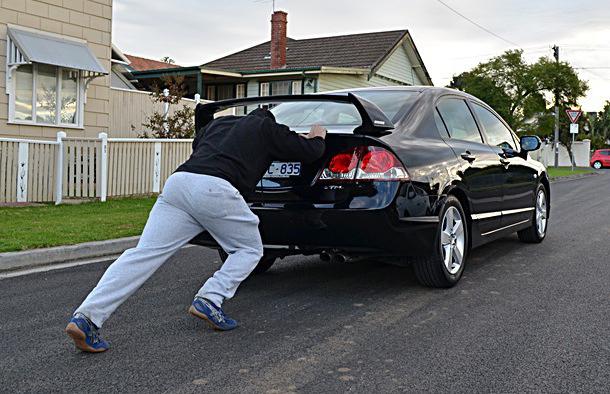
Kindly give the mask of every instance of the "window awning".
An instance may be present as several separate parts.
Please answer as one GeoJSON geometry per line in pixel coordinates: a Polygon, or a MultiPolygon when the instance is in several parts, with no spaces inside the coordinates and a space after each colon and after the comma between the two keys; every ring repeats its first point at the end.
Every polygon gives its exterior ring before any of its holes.
{"type": "Polygon", "coordinates": [[[88,75],[92,77],[108,74],[97,58],[88,47],[85,41],[60,36],[36,30],[9,25],[8,28],[8,51],[7,66],[23,64],[40,63],[73,69],[86,71],[88,75]]]}

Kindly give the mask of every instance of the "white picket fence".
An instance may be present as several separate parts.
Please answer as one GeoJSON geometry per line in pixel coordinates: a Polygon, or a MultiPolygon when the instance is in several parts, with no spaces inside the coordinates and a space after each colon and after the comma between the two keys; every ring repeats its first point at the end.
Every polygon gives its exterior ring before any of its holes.
{"type": "Polygon", "coordinates": [[[98,138],[68,138],[64,132],[57,132],[57,141],[46,141],[4,138],[0,138],[0,203],[25,202],[54,202],[59,205],[64,198],[88,199],[95,198],[105,201],[107,197],[143,195],[160,192],[166,180],[177,167],[188,158],[191,152],[192,139],[149,139],[127,138],[107,138],[106,133],[100,133],[98,138]]]}

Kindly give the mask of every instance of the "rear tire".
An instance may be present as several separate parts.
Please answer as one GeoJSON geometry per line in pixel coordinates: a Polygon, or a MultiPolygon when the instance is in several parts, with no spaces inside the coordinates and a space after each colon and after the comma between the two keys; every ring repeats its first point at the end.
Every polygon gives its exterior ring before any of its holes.
{"type": "Polygon", "coordinates": [[[439,215],[440,220],[434,243],[434,251],[431,256],[417,258],[414,262],[414,268],[417,279],[422,285],[437,288],[448,288],[453,286],[458,282],[462,275],[469,250],[469,242],[468,223],[463,209],[458,199],[449,195],[439,215]]]}
{"type": "Polygon", "coordinates": [[[548,225],[548,195],[545,186],[541,184],[536,188],[536,194],[535,209],[532,218],[532,225],[526,229],[517,232],[520,241],[527,243],[539,243],[543,241],[546,236],[548,225]]]}
{"type": "MultiPolygon", "coordinates": [[[[272,267],[275,262],[277,258],[275,257],[264,254],[258,264],[255,268],[252,273],[255,274],[261,274],[267,271],[272,267]]],[[[228,255],[224,250],[220,249],[218,251],[220,259],[223,263],[227,260],[228,255]]]]}
{"type": "Polygon", "coordinates": [[[601,162],[599,161],[595,161],[592,166],[594,167],[592,168],[598,169],[598,170],[602,168],[603,166],[601,162]]]}

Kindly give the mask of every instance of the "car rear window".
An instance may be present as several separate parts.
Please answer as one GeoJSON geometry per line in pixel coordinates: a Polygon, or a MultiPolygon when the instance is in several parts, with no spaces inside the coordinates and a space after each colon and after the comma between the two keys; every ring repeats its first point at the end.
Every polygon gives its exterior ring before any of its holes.
{"type": "MultiPolygon", "coordinates": [[[[329,102],[313,102],[292,102],[279,104],[272,109],[277,121],[292,128],[305,127],[309,127],[315,124],[321,124],[328,127],[337,126],[357,126],[361,124],[362,120],[356,109],[352,104],[329,102]]],[[[416,96],[419,93],[415,91],[358,91],[353,93],[372,102],[378,106],[390,120],[395,121],[401,110],[405,109],[413,103],[409,99],[416,96]]]]}

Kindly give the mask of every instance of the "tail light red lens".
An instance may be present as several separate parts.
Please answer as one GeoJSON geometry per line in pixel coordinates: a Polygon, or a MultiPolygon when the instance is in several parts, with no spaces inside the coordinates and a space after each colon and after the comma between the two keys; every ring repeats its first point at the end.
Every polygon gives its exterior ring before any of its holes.
{"type": "Polygon", "coordinates": [[[405,168],[393,153],[383,148],[374,146],[360,146],[338,154],[331,158],[328,165],[323,171],[319,179],[323,181],[338,180],[366,180],[385,181],[408,180],[409,176],[405,168]]]}

